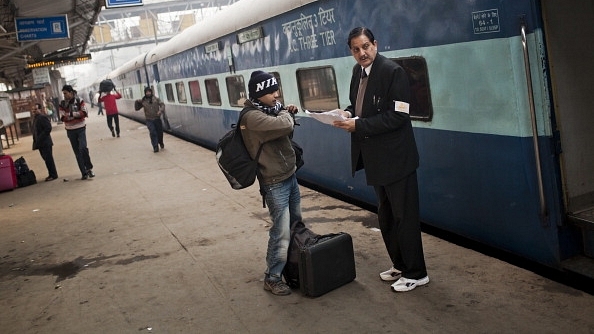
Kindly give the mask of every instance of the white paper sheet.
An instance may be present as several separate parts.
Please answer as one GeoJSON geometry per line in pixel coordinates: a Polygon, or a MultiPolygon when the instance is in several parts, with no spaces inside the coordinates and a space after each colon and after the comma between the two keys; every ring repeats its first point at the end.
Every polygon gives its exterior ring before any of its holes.
{"type": "Polygon", "coordinates": [[[343,117],[341,113],[341,109],[336,109],[330,111],[319,113],[313,113],[307,110],[304,110],[306,114],[323,123],[331,125],[336,121],[343,121],[347,119],[348,118],[343,117]]]}

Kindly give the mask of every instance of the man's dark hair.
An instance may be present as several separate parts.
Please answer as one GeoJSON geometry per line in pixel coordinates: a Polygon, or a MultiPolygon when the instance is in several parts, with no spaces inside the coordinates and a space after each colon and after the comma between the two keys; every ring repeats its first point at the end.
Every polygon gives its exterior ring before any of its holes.
{"type": "Polygon", "coordinates": [[[70,85],[64,85],[62,89],[62,91],[74,92],[74,90],[72,86],[70,85]]]}
{"type": "Polygon", "coordinates": [[[347,43],[350,49],[351,45],[351,41],[352,39],[361,35],[365,35],[371,42],[375,42],[375,38],[372,32],[372,31],[365,27],[359,27],[352,29],[348,37],[347,43]]]}

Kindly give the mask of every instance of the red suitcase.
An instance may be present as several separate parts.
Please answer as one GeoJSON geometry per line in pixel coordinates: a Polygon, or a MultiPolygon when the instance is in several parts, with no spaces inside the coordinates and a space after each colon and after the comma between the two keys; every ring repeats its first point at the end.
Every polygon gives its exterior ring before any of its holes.
{"type": "Polygon", "coordinates": [[[14,165],[13,159],[8,155],[0,155],[0,192],[3,191],[12,190],[17,187],[17,183],[16,172],[14,165]]]}

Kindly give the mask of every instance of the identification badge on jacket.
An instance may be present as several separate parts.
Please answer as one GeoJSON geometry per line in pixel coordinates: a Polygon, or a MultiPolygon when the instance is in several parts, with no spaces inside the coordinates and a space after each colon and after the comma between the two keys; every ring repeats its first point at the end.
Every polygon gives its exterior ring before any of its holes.
{"type": "Polygon", "coordinates": [[[410,104],[405,102],[399,101],[394,101],[394,111],[399,112],[401,112],[409,114],[409,112],[410,104]]]}

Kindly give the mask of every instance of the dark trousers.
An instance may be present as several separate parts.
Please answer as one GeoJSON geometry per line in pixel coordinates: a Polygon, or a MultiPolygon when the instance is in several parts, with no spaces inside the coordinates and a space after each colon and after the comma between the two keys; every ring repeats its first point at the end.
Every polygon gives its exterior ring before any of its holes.
{"type": "Polygon", "coordinates": [[[427,276],[422,244],[419,211],[419,201],[417,177],[416,171],[403,179],[385,186],[374,186],[375,191],[378,198],[378,220],[383,239],[387,250],[394,267],[402,272],[402,277],[413,279],[419,279],[427,276]]]}
{"type": "Polygon", "coordinates": [[[159,144],[163,145],[163,127],[162,122],[160,118],[151,120],[147,119],[146,124],[149,131],[149,134],[153,148],[157,148],[159,144]]]}
{"type": "Polygon", "coordinates": [[[86,175],[88,171],[93,168],[90,158],[89,151],[87,147],[86,132],[86,127],[77,129],[67,130],[67,135],[69,139],[77,161],[80,170],[82,175],[86,175]]]}
{"type": "Polygon", "coordinates": [[[42,147],[38,148],[39,151],[41,156],[45,163],[46,167],[48,171],[48,176],[52,177],[57,178],[58,176],[53,156],[53,150],[52,146],[48,146],[46,147],[42,147]]]}
{"type": "Polygon", "coordinates": [[[114,130],[113,123],[115,123],[115,130],[116,134],[120,135],[119,119],[119,115],[117,114],[113,114],[111,115],[107,115],[107,122],[108,128],[112,131],[114,130]]]}

